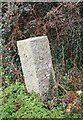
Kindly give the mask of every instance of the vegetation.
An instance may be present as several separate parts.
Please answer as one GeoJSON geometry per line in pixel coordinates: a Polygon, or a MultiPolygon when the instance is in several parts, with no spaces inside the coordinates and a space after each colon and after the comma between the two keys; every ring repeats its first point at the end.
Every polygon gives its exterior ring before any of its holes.
{"type": "Polygon", "coordinates": [[[16,82],[15,84],[11,84],[9,87],[5,88],[7,89],[1,88],[4,89],[0,94],[0,98],[2,101],[2,105],[0,107],[0,112],[1,116],[0,114],[1,119],[6,118],[81,118],[81,114],[79,113],[75,114],[77,113],[65,113],[65,110],[61,103],[58,104],[57,102],[53,103],[53,107],[54,106],[52,110],[49,109],[47,105],[43,103],[39,97],[33,92],[32,93],[32,94],[27,93],[25,88],[24,84],[20,82],[16,82]]]}
{"type": "Polygon", "coordinates": [[[0,84],[2,91],[0,94],[1,102],[2,103],[0,107],[0,114],[1,119],[6,118],[80,118],[82,117],[81,113],[83,112],[82,107],[82,102],[83,102],[82,98],[83,90],[82,92],[83,64],[83,53],[82,55],[83,49],[82,43],[83,39],[83,2],[79,2],[78,4],[73,2],[65,3],[42,2],[36,3],[30,2],[32,3],[26,2],[12,2],[14,3],[8,2],[2,2],[1,4],[0,2],[1,8],[1,13],[2,13],[0,33],[2,34],[1,38],[0,51],[0,58],[1,56],[0,65],[0,75],[2,79],[2,81],[1,79],[2,84],[0,84]],[[49,39],[54,67],[58,90],[58,97],[54,96],[52,100],[45,103],[33,92],[32,93],[32,94],[27,93],[24,84],[24,80],[21,66],[20,59],[18,55],[17,45],[17,40],[22,40],[30,37],[41,36],[43,35],[47,35],[48,39],[49,39]]]}

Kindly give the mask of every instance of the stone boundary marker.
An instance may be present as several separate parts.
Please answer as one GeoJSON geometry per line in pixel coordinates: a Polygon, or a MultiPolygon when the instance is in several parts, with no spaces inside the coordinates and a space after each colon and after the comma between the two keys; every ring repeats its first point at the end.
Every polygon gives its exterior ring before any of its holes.
{"type": "Polygon", "coordinates": [[[43,100],[51,99],[54,96],[52,92],[53,87],[56,85],[55,81],[55,77],[53,69],[53,67],[52,63],[50,50],[49,43],[47,36],[42,36],[38,37],[33,37],[28,39],[17,41],[18,53],[20,57],[23,73],[25,81],[26,87],[29,93],[30,92],[35,91],[36,93],[40,95],[43,100]]]}

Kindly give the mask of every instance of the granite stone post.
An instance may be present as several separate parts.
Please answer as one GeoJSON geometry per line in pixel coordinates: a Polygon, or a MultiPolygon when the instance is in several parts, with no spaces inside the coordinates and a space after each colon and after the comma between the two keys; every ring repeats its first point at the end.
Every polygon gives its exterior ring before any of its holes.
{"type": "MultiPolygon", "coordinates": [[[[23,73],[25,81],[26,87],[29,93],[30,92],[35,91],[36,93],[40,95],[43,100],[52,99],[50,98],[54,96],[52,92],[52,89],[57,88],[55,78],[52,62],[51,58],[51,54],[50,50],[49,43],[47,36],[41,36],[39,37],[33,37],[28,39],[17,41],[18,53],[20,57],[23,73]]],[[[55,92],[56,94],[56,91],[55,92]]]]}

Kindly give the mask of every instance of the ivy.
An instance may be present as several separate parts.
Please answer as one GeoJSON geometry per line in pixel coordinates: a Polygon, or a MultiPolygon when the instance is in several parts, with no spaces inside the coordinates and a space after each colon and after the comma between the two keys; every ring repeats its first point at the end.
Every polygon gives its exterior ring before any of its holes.
{"type": "Polygon", "coordinates": [[[62,118],[66,117],[71,118],[80,118],[81,116],[81,114],[65,114],[63,108],[62,110],[62,105],[58,104],[59,103],[54,102],[55,107],[51,110],[49,110],[49,109],[45,107],[45,105],[39,97],[33,92],[32,93],[32,94],[27,93],[25,88],[24,84],[23,84],[20,82],[16,82],[16,84],[12,84],[8,87],[3,90],[0,94],[0,99],[2,99],[2,105],[0,107],[0,112],[1,110],[0,115],[1,119],[6,118],[4,119],[9,118],[7,119],[12,118],[62,118]]]}

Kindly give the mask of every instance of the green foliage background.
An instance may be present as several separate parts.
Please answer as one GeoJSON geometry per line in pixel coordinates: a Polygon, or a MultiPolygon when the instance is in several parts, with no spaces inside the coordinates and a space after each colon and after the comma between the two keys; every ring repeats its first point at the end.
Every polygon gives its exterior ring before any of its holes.
{"type": "Polygon", "coordinates": [[[79,112],[78,114],[74,113],[68,113],[68,114],[64,112],[64,110],[62,106],[62,104],[60,104],[54,103],[54,108],[51,110],[50,111],[47,107],[41,100],[33,91],[32,94],[27,93],[25,88],[24,84],[23,84],[20,82],[16,82],[16,84],[12,84],[8,87],[6,89],[2,88],[3,89],[5,89],[1,92],[0,93],[0,99],[2,102],[1,106],[0,107],[0,119],[6,118],[10,119],[9,118],[13,119],[11,118],[81,118],[81,114],[79,112]]]}

